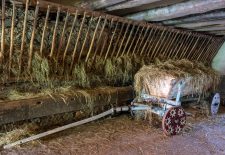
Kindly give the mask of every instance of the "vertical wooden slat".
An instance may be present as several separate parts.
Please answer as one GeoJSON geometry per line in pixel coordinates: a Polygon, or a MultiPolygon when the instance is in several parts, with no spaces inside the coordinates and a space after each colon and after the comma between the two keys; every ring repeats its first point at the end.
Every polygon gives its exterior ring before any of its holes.
{"type": "Polygon", "coordinates": [[[203,38],[203,40],[201,44],[199,44],[199,48],[197,49],[196,50],[192,55],[190,58],[191,60],[195,60],[195,59],[200,52],[202,48],[203,47],[204,47],[206,42],[207,42],[208,39],[207,38],[203,38]]]}
{"type": "Polygon", "coordinates": [[[74,63],[75,56],[77,51],[78,44],[82,30],[83,29],[84,21],[85,21],[87,12],[84,12],[83,18],[81,23],[79,31],[77,37],[74,48],[72,55],[72,59],[70,67],[70,72],[72,70],[74,63]]]}
{"type": "Polygon", "coordinates": [[[180,32],[179,34],[175,40],[173,41],[176,41],[172,44],[171,45],[168,50],[169,50],[168,57],[168,58],[172,58],[173,53],[174,51],[173,50],[178,44],[178,43],[180,40],[182,36],[182,35],[180,32]]]}
{"type": "Polygon", "coordinates": [[[161,51],[162,51],[161,56],[164,56],[165,52],[165,48],[167,44],[168,46],[168,44],[171,39],[172,33],[174,31],[170,31],[168,35],[165,40],[165,41],[162,46],[161,51]]]}
{"type": "Polygon", "coordinates": [[[4,57],[5,47],[5,0],[2,0],[2,21],[1,25],[2,27],[1,42],[1,46],[0,57],[0,61],[2,61],[4,57]]]}
{"type": "Polygon", "coordinates": [[[189,59],[191,55],[193,50],[194,50],[198,43],[200,38],[202,37],[199,36],[196,41],[192,48],[189,52],[187,56],[187,59],[189,59]]]}
{"type": "Polygon", "coordinates": [[[196,60],[200,60],[199,59],[202,55],[203,53],[204,55],[205,50],[209,45],[212,39],[212,37],[210,37],[206,43],[207,44],[203,44],[205,45],[201,47],[203,48],[200,48],[198,52],[199,52],[199,55],[196,54],[196,58],[197,56],[196,60]]]}
{"type": "Polygon", "coordinates": [[[157,31],[159,34],[159,31],[156,27],[155,30],[152,36],[151,41],[149,44],[147,56],[149,56],[151,51],[154,46],[154,44],[156,41],[156,37],[154,36],[157,36],[157,31]]]}
{"type": "Polygon", "coordinates": [[[102,18],[101,16],[100,16],[97,23],[93,36],[91,42],[88,52],[86,57],[85,62],[87,62],[91,52],[94,42],[95,38],[99,25],[102,18]]]}
{"type": "Polygon", "coordinates": [[[222,43],[224,43],[219,41],[219,42],[215,40],[214,41],[211,46],[207,51],[205,55],[202,59],[204,59],[201,61],[206,61],[211,62],[211,60],[215,57],[212,55],[216,55],[217,51],[218,53],[217,49],[220,48],[220,44],[222,46],[221,42],[222,43]]]}
{"type": "Polygon", "coordinates": [[[171,33],[172,33],[171,39],[170,37],[169,41],[165,47],[164,51],[162,55],[166,57],[168,56],[167,52],[171,44],[175,39],[177,37],[178,33],[176,33],[173,29],[171,33]]]}
{"type": "Polygon", "coordinates": [[[131,37],[131,36],[133,33],[135,27],[134,23],[133,25],[128,38],[124,48],[122,52],[122,55],[120,56],[123,56],[126,50],[131,37]]]}
{"type": "Polygon", "coordinates": [[[161,46],[162,48],[162,44],[163,44],[168,32],[167,31],[164,35],[163,39],[161,39],[161,41],[157,49],[156,48],[155,57],[157,57],[157,53],[159,55],[161,51],[160,50],[161,46]]]}
{"type": "Polygon", "coordinates": [[[191,36],[192,33],[190,31],[186,38],[184,42],[182,44],[178,50],[178,51],[182,51],[181,52],[179,56],[179,58],[180,60],[183,54],[184,54],[185,48],[184,48],[187,43],[188,45],[188,41],[191,36]]]}
{"type": "Polygon", "coordinates": [[[189,54],[187,53],[192,46],[193,43],[195,39],[195,35],[194,37],[193,35],[189,43],[187,45],[189,46],[186,46],[183,53],[181,57],[181,59],[186,58],[188,57],[185,57],[189,54]]]}
{"type": "Polygon", "coordinates": [[[103,32],[105,29],[105,28],[107,21],[107,15],[104,21],[103,25],[101,29],[100,34],[97,41],[96,46],[95,52],[94,53],[94,57],[93,55],[94,59],[95,59],[98,51],[101,43],[100,43],[102,36],[103,32]]]}
{"type": "Polygon", "coordinates": [[[76,24],[78,14],[78,10],[76,10],[75,16],[73,21],[72,26],[70,30],[70,32],[67,42],[66,47],[64,51],[63,58],[63,68],[64,70],[65,61],[69,46],[70,46],[71,40],[72,35],[75,27],[75,22],[76,24]]]}
{"type": "Polygon", "coordinates": [[[10,75],[12,64],[12,55],[14,48],[14,29],[15,23],[16,9],[15,2],[13,1],[12,0],[13,8],[12,16],[11,29],[10,44],[9,60],[9,66],[8,70],[9,68],[8,73],[9,71],[9,77],[10,75]]]}
{"type": "Polygon", "coordinates": [[[113,50],[113,51],[111,55],[111,58],[115,53],[116,49],[119,44],[119,41],[121,37],[123,29],[124,29],[125,23],[122,23],[122,25],[120,29],[120,31],[115,44],[113,50]]]}
{"type": "Polygon", "coordinates": [[[49,58],[52,58],[54,53],[55,47],[56,37],[58,24],[59,20],[60,12],[61,8],[59,7],[58,6],[56,20],[54,29],[53,34],[52,42],[51,51],[49,56],[51,57],[49,58]]]}
{"type": "Polygon", "coordinates": [[[126,29],[122,40],[120,46],[116,55],[116,57],[119,57],[119,55],[123,45],[125,39],[128,31],[131,23],[129,22],[126,29]]]}
{"type": "Polygon", "coordinates": [[[34,17],[33,28],[31,38],[29,52],[28,67],[27,69],[29,73],[31,70],[32,60],[33,54],[34,40],[36,29],[38,15],[39,7],[39,2],[38,0],[36,5],[34,17]]]}
{"type": "Polygon", "coordinates": [[[147,27],[145,31],[144,35],[141,40],[141,41],[138,46],[137,51],[140,55],[140,51],[143,46],[142,43],[143,45],[144,41],[147,41],[145,39],[149,30],[150,26],[147,26],[147,27]]]}
{"type": "Polygon", "coordinates": [[[45,21],[43,29],[41,43],[40,50],[40,54],[42,57],[43,54],[44,42],[46,30],[48,22],[49,15],[50,11],[50,6],[48,5],[46,14],[45,21]]]}
{"type": "Polygon", "coordinates": [[[174,56],[172,57],[177,58],[179,57],[177,57],[179,53],[180,56],[182,53],[181,54],[181,49],[186,40],[190,35],[190,32],[188,35],[185,33],[184,33],[181,44],[178,46],[177,47],[175,50],[176,50],[176,52],[174,56]]]}
{"type": "Polygon", "coordinates": [[[68,19],[70,15],[71,14],[67,11],[64,23],[63,30],[61,34],[59,45],[57,55],[57,61],[58,59],[60,54],[63,47],[65,34],[68,21],[68,19]]]}
{"type": "Polygon", "coordinates": [[[141,38],[143,32],[145,28],[144,26],[143,26],[138,38],[138,39],[133,50],[132,55],[134,55],[136,51],[136,49],[138,45],[141,38]]]}
{"type": "Polygon", "coordinates": [[[140,55],[141,57],[143,53],[149,40],[151,36],[152,32],[154,29],[152,28],[146,40],[145,41],[145,42],[141,50],[140,55]]]}
{"type": "Polygon", "coordinates": [[[184,38],[186,35],[186,34],[182,32],[181,35],[180,39],[178,41],[174,47],[174,48],[171,49],[172,53],[170,56],[171,58],[175,59],[177,54],[178,54],[179,51],[176,49],[180,48],[178,47],[182,45],[179,44],[182,43],[184,38]]]}
{"type": "Polygon", "coordinates": [[[212,53],[209,53],[213,47],[215,43],[215,39],[214,41],[213,38],[210,44],[206,49],[206,50],[203,54],[201,58],[200,56],[200,61],[205,61],[205,59],[212,53]]]}
{"type": "Polygon", "coordinates": [[[78,58],[78,63],[79,63],[82,55],[87,41],[88,35],[90,31],[93,20],[93,16],[92,16],[89,22],[87,31],[85,37],[85,39],[84,39],[82,47],[78,58]]]}
{"type": "Polygon", "coordinates": [[[219,43],[218,44],[214,49],[213,47],[214,51],[215,52],[211,52],[212,54],[211,56],[210,54],[209,60],[210,64],[212,62],[214,58],[217,54],[219,50],[222,46],[224,42],[223,40],[219,43]]]}
{"type": "Polygon", "coordinates": [[[108,56],[108,54],[109,52],[114,38],[118,25],[119,22],[117,21],[115,28],[111,37],[110,42],[107,49],[104,60],[105,62],[108,56]]]}
{"type": "Polygon", "coordinates": [[[128,49],[127,54],[128,55],[129,55],[131,48],[132,47],[133,47],[134,42],[136,38],[140,28],[140,25],[139,25],[134,35],[131,43],[128,49]]]}
{"type": "Polygon", "coordinates": [[[29,0],[26,0],[26,4],[24,17],[23,26],[22,37],[21,46],[21,50],[19,60],[19,75],[21,73],[22,61],[23,54],[24,50],[25,39],[26,35],[25,37],[26,33],[27,22],[28,10],[29,4],[29,0]]]}
{"type": "Polygon", "coordinates": [[[161,38],[162,38],[164,33],[166,29],[164,28],[161,33],[160,37],[157,43],[156,44],[156,45],[150,57],[151,59],[154,58],[155,52],[158,47],[160,40],[161,42],[161,38]]]}

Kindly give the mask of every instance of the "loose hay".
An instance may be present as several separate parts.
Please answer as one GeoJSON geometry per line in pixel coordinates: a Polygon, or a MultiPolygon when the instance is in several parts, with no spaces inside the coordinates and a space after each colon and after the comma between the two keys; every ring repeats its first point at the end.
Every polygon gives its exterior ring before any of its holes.
{"type": "Polygon", "coordinates": [[[29,123],[29,124],[24,125],[20,127],[10,131],[2,133],[0,133],[0,146],[6,145],[26,137],[28,137],[32,135],[38,127],[37,125],[33,123],[29,123]]]}
{"type": "Polygon", "coordinates": [[[50,69],[49,64],[47,59],[41,57],[39,54],[35,53],[34,58],[32,62],[32,70],[33,76],[32,76],[35,80],[36,82],[37,80],[38,85],[50,85],[50,78],[49,80],[50,69]]]}
{"type": "Polygon", "coordinates": [[[79,64],[81,65],[76,65],[74,69],[72,75],[73,73],[74,82],[78,84],[79,86],[84,87],[90,87],[90,83],[89,78],[86,72],[84,64],[79,64]]]}
{"type": "Polygon", "coordinates": [[[203,65],[203,64],[196,62],[192,62],[188,60],[183,59],[178,61],[170,60],[163,62],[158,60],[155,64],[147,65],[149,66],[144,66],[139,70],[135,76],[135,84],[134,86],[137,93],[140,94],[143,90],[147,93],[156,96],[170,98],[174,98],[175,92],[178,90],[175,87],[181,80],[185,82],[185,86],[182,90],[182,94],[185,95],[198,94],[202,94],[206,92],[211,88],[213,92],[217,88],[220,78],[219,74],[212,69],[203,65]]]}

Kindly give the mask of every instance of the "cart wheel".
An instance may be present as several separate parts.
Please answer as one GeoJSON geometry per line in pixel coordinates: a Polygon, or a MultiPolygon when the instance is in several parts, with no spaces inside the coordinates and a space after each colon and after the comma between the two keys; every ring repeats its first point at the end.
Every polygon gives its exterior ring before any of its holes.
{"type": "Polygon", "coordinates": [[[220,95],[221,94],[217,93],[213,96],[211,104],[211,112],[212,116],[217,114],[219,109],[220,103],[220,95]]]}
{"type": "Polygon", "coordinates": [[[184,127],[186,123],[186,115],[183,108],[179,106],[180,107],[173,107],[168,110],[164,115],[162,121],[162,126],[164,133],[168,136],[172,135],[176,135],[180,133],[184,127]]]}

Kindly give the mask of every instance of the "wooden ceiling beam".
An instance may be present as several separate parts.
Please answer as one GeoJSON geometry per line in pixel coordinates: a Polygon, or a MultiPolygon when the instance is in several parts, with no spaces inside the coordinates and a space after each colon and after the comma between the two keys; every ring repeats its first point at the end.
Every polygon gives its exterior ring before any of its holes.
{"type": "Polygon", "coordinates": [[[146,3],[146,0],[131,0],[134,2],[131,4],[129,4],[131,1],[118,4],[109,7],[104,9],[103,11],[108,12],[110,14],[121,16],[125,16],[131,14],[139,12],[146,10],[162,7],[168,6],[171,5],[182,2],[186,1],[188,0],[148,0],[149,2],[150,3],[146,3]]]}
{"type": "Polygon", "coordinates": [[[221,19],[225,19],[225,10],[221,10],[219,11],[214,11],[210,13],[206,13],[202,14],[189,17],[179,18],[180,19],[169,20],[163,21],[163,24],[166,25],[173,25],[182,24],[196,22],[210,20],[221,19]]]}
{"type": "Polygon", "coordinates": [[[216,25],[225,25],[225,19],[221,20],[210,21],[198,22],[192,23],[180,24],[174,26],[176,27],[186,28],[190,29],[202,27],[216,25]]]}
{"type": "Polygon", "coordinates": [[[204,28],[194,29],[196,31],[221,31],[225,30],[225,25],[220,25],[222,26],[213,26],[204,28]]]}
{"type": "Polygon", "coordinates": [[[136,7],[152,3],[161,1],[163,0],[129,0],[131,1],[127,1],[123,3],[117,5],[111,6],[105,9],[108,11],[111,11],[124,9],[136,7]]]}
{"type": "Polygon", "coordinates": [[[225,0],[191,0],[189,1],[180,3],[172,5],[167,7],[152,9],[144,11],[130,15],[126,16],[127,18],[135,20],[158,21],[161,21],[176,18],[186,16],[194,14],[198,14],[203,13],[214,10],[219,9],[225,8],[225,0]]]}

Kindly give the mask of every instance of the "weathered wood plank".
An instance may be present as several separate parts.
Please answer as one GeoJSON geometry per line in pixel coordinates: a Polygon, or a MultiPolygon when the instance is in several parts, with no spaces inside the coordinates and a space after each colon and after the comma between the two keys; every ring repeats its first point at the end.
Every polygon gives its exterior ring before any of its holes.
{"type": "Polygon", "coordinates": [[[170,20],[163,21],[163,24],[168,25],[175,25],[179,24],[190,23],[204,21],[219,19],[224,19],[225,17],[225,11],[214,11],[210,13],[206,13],[202,14],[189,17],[190,16],[182,18],[181,18],[170,20]]]}
{"type": "Polygon", "coordinates": [[[193,1],[194,0],[180,3],[166,7],[153,9],[148,10],[137,13],[136,14],[128,15],[127,18],[135,20],[158,21],[161,21],[171,19],[185,16],[193,14],[198,14],[203,13],[214,10],[218,9],[225,8],[225,0],[197,0],[193,1]]]}
{"type": "Polygon", "coordinates": [[[15,101],[7,101],[0,103],[1,108],[0,111],[0,125],[10,123],[26,120],[63,113],[76,111],[83,110],[93,107],[116,106],[122,105],[128,102],[133,99],[133,91],[132,87],[117,87],[119,88],[114,87],[112,88],[109,87],[105,88],[101,88],[89,90],[85,90],[85,93],[89,94],[92,100],[90,103],[88,96],[85,97],[82,93],[84,91],[75,91],[72,93],[65,95],[60,94],[40,97],[15,101]]]}
{"type": "Polygon", "coordinates": [[[182,24],[174,25],[177,27],[186,28],[190,28],[188,29],[203,27],[207,26],[220,25],[225,25],[225,20],[224,19],[222,20],[208,21],[201,22],[197,22],[191,23],[182,24]]]}

